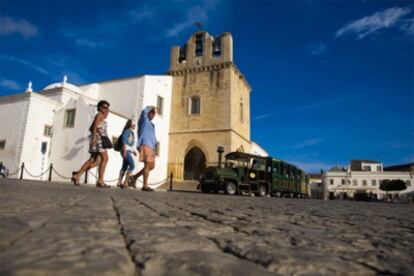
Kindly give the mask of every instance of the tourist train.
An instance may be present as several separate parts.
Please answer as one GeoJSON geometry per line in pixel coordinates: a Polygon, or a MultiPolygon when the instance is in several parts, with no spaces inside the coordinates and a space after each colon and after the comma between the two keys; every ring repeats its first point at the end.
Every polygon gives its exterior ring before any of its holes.
{"type": "Polygon", "coordinates": [[[305,172],[296,166],[276,158],[262,156],[240,152],[231,152],[226,155],[224,165],[221,161],[221,156],[223,148],[218,147],[219,159],[218,166],[211,166],[207,168],[200,178],[200,182],[199,189],[204,193],[224,191],[227,195],[244,194],[253,194],[259,196],[265,196],[267,195],[279,197],[308,197],[308,187],[309,177],[305,172]]]}

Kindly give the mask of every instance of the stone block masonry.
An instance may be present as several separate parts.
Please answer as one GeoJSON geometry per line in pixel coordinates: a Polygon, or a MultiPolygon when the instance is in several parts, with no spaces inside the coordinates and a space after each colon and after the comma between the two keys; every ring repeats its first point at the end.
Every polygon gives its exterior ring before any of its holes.
{"type": "Polygon", "coordinates": [[[257,198],[194,193],[166,192],[147,193],[133,190],[108,189],[102,190],[86,186],[77,187],[68,184],[0,179],[0,275],[208,275],[324,274],[355,274],[362,275],[389,274],[410,275],[414,269],[413,250],[414,230],[413,205],[291,199],[257,198]]]}

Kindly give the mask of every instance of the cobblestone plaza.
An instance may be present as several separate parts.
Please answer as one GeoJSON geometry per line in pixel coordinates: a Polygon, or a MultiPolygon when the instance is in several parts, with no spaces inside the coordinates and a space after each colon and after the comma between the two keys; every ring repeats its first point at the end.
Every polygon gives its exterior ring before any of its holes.
{"type": "Polygon", "coordinates": [[[147,193],[135,190],[99,189],[89,186],[76,187],[68,184],[2,179],[0,183],[0,275],[233,275],[302,274],[357,274],[362,275],[385,274],[410,275],[414,269],[414,205],[295,199],[258,198],[182,192],[163,192],[147,193]]]}

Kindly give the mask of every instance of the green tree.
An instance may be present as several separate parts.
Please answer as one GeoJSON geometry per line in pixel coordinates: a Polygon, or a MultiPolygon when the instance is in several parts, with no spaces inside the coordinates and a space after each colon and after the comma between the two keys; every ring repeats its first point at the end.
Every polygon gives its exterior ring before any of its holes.
{"type": "Polygon", "coordinates": [[[401,191],[406,189],[407,187],[405,182],[399,179],[395,179],[397,180],[383,180],[381,184],[380,185],[380,189],[387,192],[390,191],[401,191]]]}

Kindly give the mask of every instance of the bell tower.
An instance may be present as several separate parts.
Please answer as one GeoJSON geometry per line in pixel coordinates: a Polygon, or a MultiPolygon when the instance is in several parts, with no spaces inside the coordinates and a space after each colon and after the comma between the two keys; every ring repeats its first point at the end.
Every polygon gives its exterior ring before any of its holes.
{"type": "Polygon", "coordinates": [[[204,31],[196,31],[183,46],[176,46],[171,49],[169,73],[173,79],[169,144],[168,173],[173,172],[175,180],[196,180],[207,166],[216,164],[218,159],[217,147],[222,145],[227,153],[235,150],[250,152],[250,86],[233,61],[233,41],[231,33],[223,33],[214,38],[204,31]]]}

